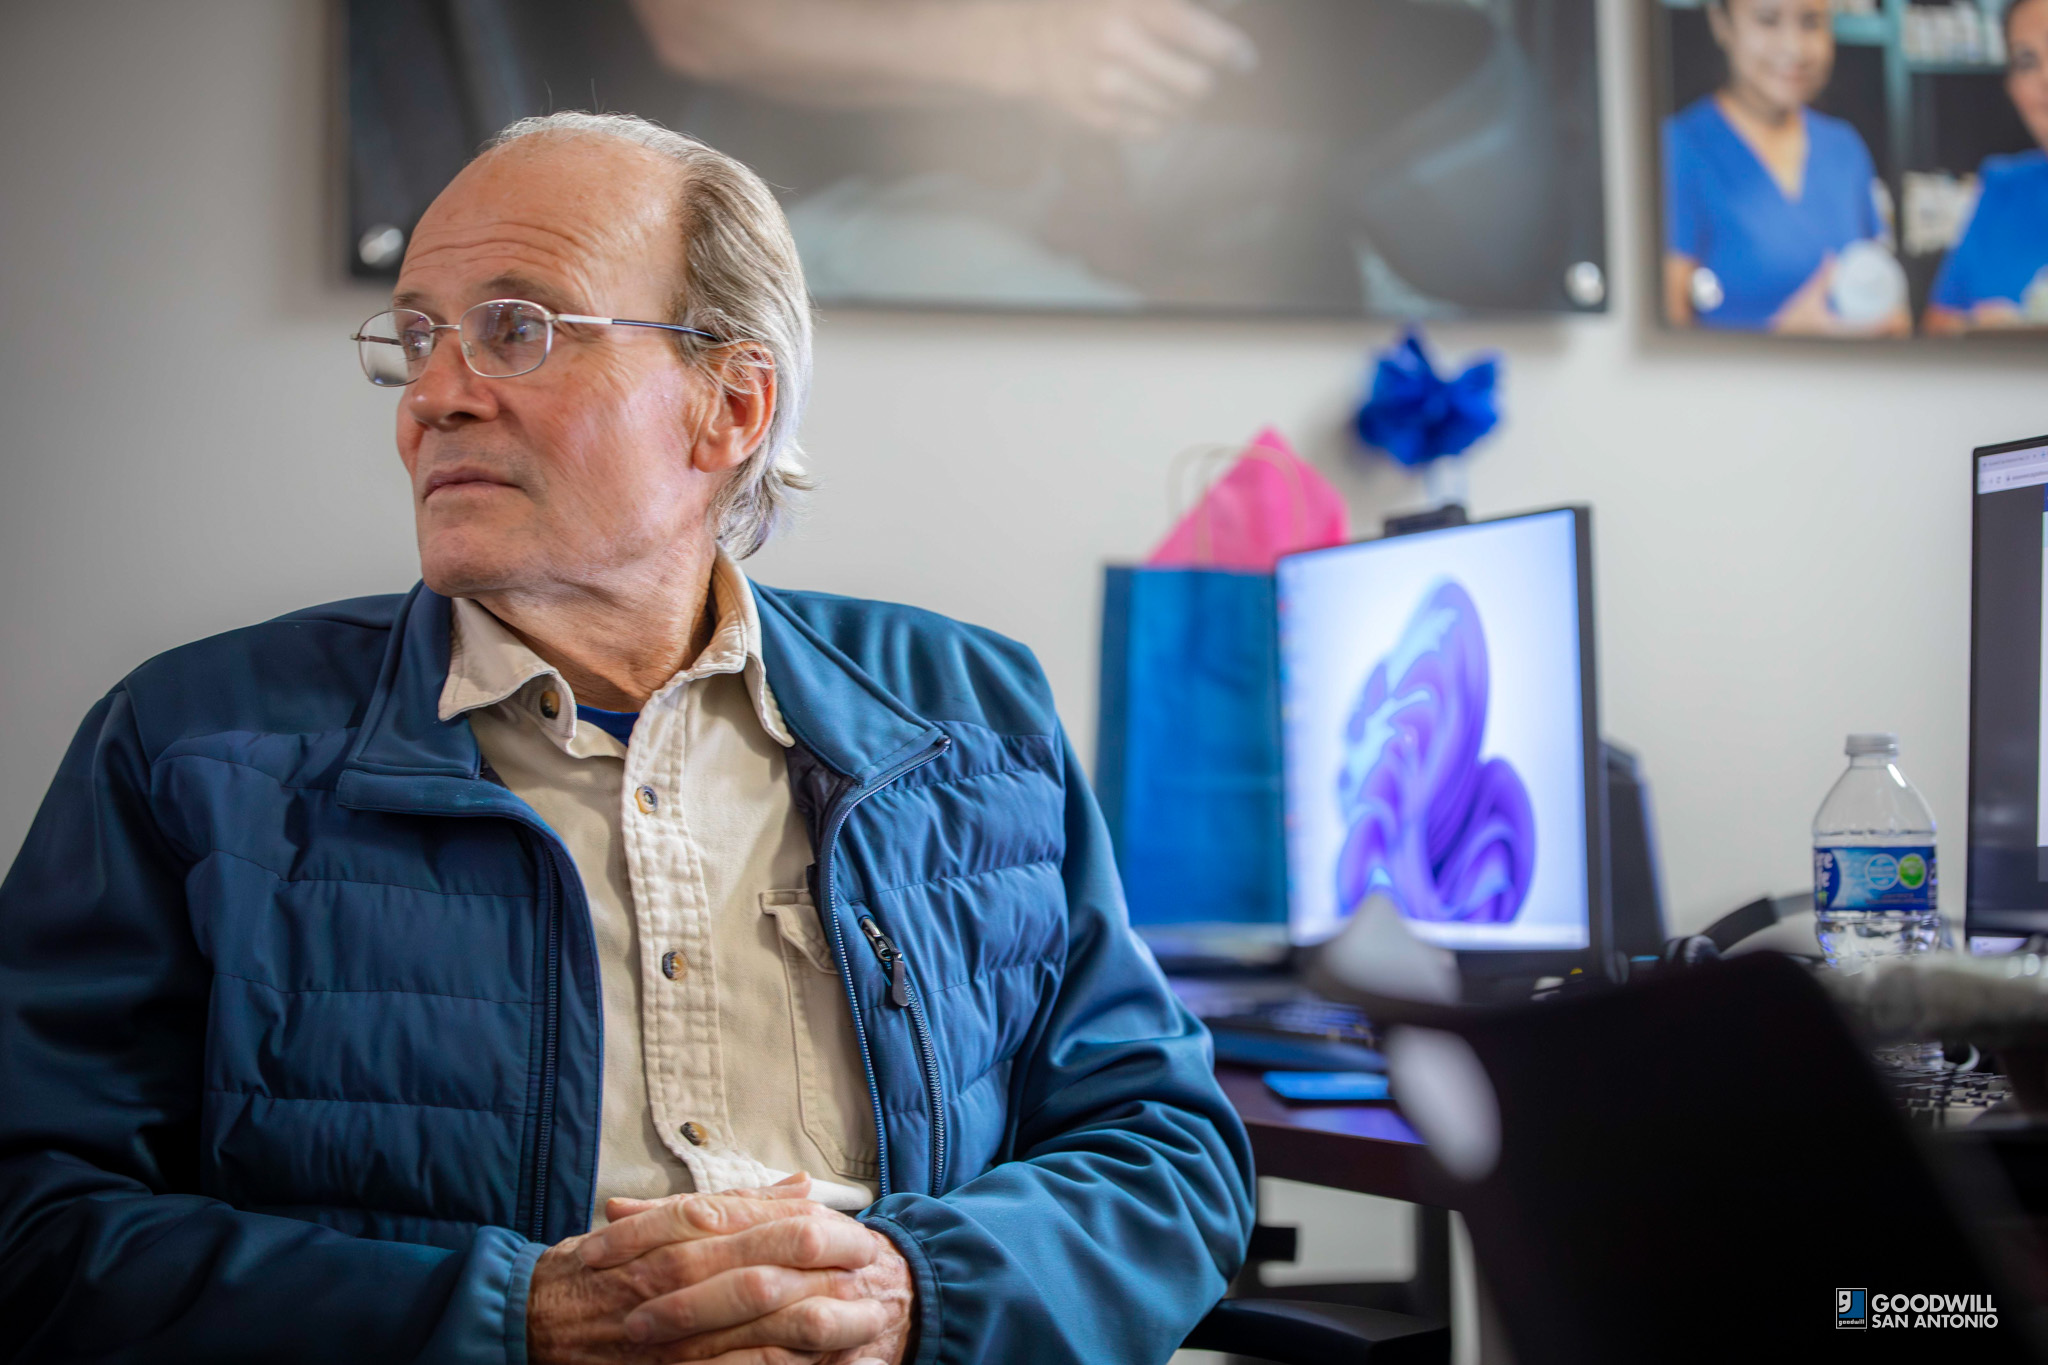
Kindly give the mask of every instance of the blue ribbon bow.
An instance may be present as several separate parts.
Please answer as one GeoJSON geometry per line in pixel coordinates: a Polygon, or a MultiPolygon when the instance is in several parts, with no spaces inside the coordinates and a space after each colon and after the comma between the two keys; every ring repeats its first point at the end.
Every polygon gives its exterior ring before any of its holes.
{"type": "Polygon", "coordinates": [[[1491,356],[1480,358],[1452,380],[1442,379],[1433,367],[1419,330],[1410,328],[1399,345],[1379,356],[1370,395],[1356,414],[1355,425],[1359,438],[1409,468],[1465,451],[1496,426],[1499,418],[1496,389],[1500,361],[1491,356]]]}

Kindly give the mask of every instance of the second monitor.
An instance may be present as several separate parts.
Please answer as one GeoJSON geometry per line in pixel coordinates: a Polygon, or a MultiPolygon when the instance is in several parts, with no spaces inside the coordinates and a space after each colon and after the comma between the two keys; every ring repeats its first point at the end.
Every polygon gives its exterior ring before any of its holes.
{"type": "Polygon", "coordinates": [[[1290,938],[1301,947],[1322,942],[1375,893],[1389,898],[1417,938],[1460,953],[1467,973],[1526,975],[1596,963],[1607,939],[1602,760],[1595,685],[1589,509],[1571,507],[1290,555],[1277,570],[1290,938]]]}

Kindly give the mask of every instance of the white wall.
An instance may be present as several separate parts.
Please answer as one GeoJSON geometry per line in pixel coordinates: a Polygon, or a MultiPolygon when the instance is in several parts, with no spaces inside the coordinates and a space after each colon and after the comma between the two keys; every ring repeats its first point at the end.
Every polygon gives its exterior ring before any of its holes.
{"type": "MultiPolygon", "coordinates": [[[[72,0],[0,10],[0,437],[0,858],[12,856],[78,715],[127,669],[160,648],[317,600],[404,587],[414,578],[406,492],[389,439],[391,401],[360,381],[346,335],[377,300],[334,270],[334,61],[327,10],[312,0],[72,0]]],[[[1439,326],[1435,337],[1452,356],[1491,345],[1506,353],[1507,426],[1473,463],[1472,502],[1481,515],[1579,499],[1595,505],[1606,729],[1644,752],[1657,792],[1675,918],[1694,926],[1753,894],[1803,883],[1806,829],[1852,727],[1900,730],[1906,765],[1943,819],[1950,907],[1960,908],[1967,676],[1967,452],[1975,444],[2048,430],[2041,349],[1889,350],[1664,337],[1647,321],[1640,15],[1615,0],[1605,11],[1615,311],[1605,318],[1439,326]]],[[[1166,526],[1166,468],[1177,451],[1279,423],[1348,489],[1361,528],[1420,494],[1412,479],[1347,454],[1342,423],[1383,325],[1049,319],[837,312],[823,319],[808,443],[826,486],[801,532],[755,561],[764,581],[905,599],[995,626],[1038,649],[1083,751],[1091,753],[1099,564],[1141,554],[1166,526]]]]}

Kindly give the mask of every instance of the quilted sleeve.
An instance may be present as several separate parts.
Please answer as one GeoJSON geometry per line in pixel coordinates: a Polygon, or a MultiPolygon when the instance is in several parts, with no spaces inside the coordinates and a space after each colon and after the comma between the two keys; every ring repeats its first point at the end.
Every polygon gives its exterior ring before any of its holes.
{"type": "Polygon", "coordinates": [[[189,930],[182,881],[185,858],[165,837],[149,805],[148,764],[128,692],[117,688],[85,719],[0,894],[0,1360],[523,1362],[525,1287],[539,1248],[505,1229],[484,1228],[461,1251],[360,1239],[293,1219],[244,1213],[197,1192],[195,1128],[210,974],[189,930]]]}
{"type": "Polygon", "coordinates": [[[1243,1261],[1253,1217],[1253,1169],[1245,1129],[1214,1080],[1209,1035],[1175,999],[1151,958],[1129,929],[1104,821],[1071,750],[1062,734],[1066,848],[1062,870],[1070,943],[1062,975],[1018,1060],[1015,1157],[940,1197],[897,1193],[875,1203],[863,1219],[893,1239],[912,1266],[919,1292],[919,1365],[1044,1365],[1164,1362],[1223,1292],[1243,1261]]]}

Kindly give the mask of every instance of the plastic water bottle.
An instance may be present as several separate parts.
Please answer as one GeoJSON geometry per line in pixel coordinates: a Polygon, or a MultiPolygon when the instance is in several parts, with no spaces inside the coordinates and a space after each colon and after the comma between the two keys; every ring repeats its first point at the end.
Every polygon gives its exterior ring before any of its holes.
{"type": "Polygon", "coordinates": [[[1874,959],[1932,950],[1940,945],[1934,818],[1926,802],[1898,769],[1896,735],[1876,733],[1849,735],[1845,747],[1850,765],[1823,801],[1813,825],[1816,927],[1820,945],[1828,966],[1852,972],[1874,959]]]}

